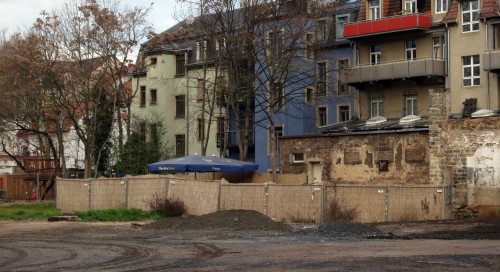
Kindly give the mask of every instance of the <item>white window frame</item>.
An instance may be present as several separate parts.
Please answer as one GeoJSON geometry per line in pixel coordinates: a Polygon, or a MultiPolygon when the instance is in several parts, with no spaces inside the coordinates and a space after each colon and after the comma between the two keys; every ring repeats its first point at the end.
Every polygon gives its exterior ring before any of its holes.
{"type": "MultiPolygon", "coordinates": [[[[284,126],[282,125],[276,125],[274,126],[275,142],[275,155],[279,156],[280,152],[279,153],[280,146],[279,137],[284,136],[284,126]]],[[[270,129],[268,129],[267,150],[269,156],[271,153],[270,146],[271,140],[270,133],[270,129]]]]}
{"type": "Polygon", "coordinates": [[[318,20],[316,26],[316,39],[319,41],[325,41],[327,38],[327,21],[324,19],[320,19],[322,20],[318,20]]]}
{"type": "Polygon", "coordinates": [[[462,79],[463,77],[462,83],[463,87],[469,87],[480,86],[480,56],[478,55],[473,55],[471,56],[463,56],[462,59],[462,79]],[[470,70],[470,72],[466,73],[467,70],[470,70]],[[465,82],[470,82],[468,83],[465,82]]]}
{"type": "Polygon", "coordinates": [[[417,101],[418,96],[416,91],[406,91],[405,96],[405,107],[406,115],[418,115],[418,106],[417,101]]]}
{"type": "Polygon", "coordinates": [[[306,60],[310,60],[314,59],[314,33],[312,32],[307,32],[305,35],[305,49],[304,56],[306,60]]]}
{"type": "Polygon", "coordinates": [[[316,81],[316,96],[319,97],[327,97],[328,89],[328,65],[326,61],[322,61],[324,62],[320,62],[316,63],[316,70],[317,74],[316,81]],[[322,65],[324,68],[324,70],[321,69],[322,65]],[[322,87],[320,88],[321,83],[322,87]]]}
{"type": "Polygon", "coordinates": [[[379,44],[375,44],[370,46],[370,64],[372,65],[376,65],[381,63],[381,47],[379,44]],[[378,51],[373,50],[376,49],[377,49],[378,47],[378,51]]]}
{"type": "Polygon", "coordinates": [[[291,156],[292,158],[292,162],[295,163],[303,163],[305,160],[305,154],[302,152],[292,152],[291,156]],[[301,159],[297,159],[297,155],[301,155],[302,157],[301,159]]]}
{"type": "Polygon", "coordinates": [[[383,116],[383,94],[381,93],[374,93],[370,94],[370,116],[373,117],[379,116],[383,116]]]}
{"type": "Polygon", "coordinates": [[[441,59],[443,58],[442,53],[443,51],[441,47],[441,36],[437,37],[433,37],[432,39],[433,47],[433,59],[441,59]]]}
{"type": "Polygon", "coordinates": [[[380,0],[370,0],[369,3],[370,19],[372,20],[376,20],[381,18],[381,13],[380,0]]]}
{"type": "Polygon", "coordinates": [[[348,84],[347,86],[347,83],[341,80],[347,78],[347,70],[349,66],[349,59],[339,59],[337,62],[337,95],[340,96],[349,96],[350,94],[350,88],[348,84]],[[345,93],[344,91],[343,89],[345,89],[345,93]]]}
{"type": "Polygon", "coordinates": [[[404,10],[407,14],[410,13],[416,13],[418,12],[417,5],[417,0],[404,0],[404,6],[405,10],[404,10]]]}
{"type": "Polygon", "coordinates": [[[434,13],[443,13],[447,12],[448,8],[448,0],[437,0],[435,1],[436,9],[435,7],[436,12],[434,13]]]}
{"type": "Polygon", "coordinates": [[[477,0],[473,0],[469,1],[466,1],[461,3],[461,11],[462,29],[462,33],[475,32],[479,31],[480,24],[479,23],[479,1],[477,0]],[[469,18],[467,22],[465,22],[465,18],[464,18],[467,14],[469,18]],[[476,5],[475,10],[473,7],[475,2],[476,5]],[[468,30],[465,29],[468,28],[468,30]]]}
{"type": "Polygon", "coordinates": [[[349,104],[340,104],[342,105],[338,105],[337,110],[338,108],[337,121],[340,122],[345,122],[350,120],[351,116],[351,108],[349,104]],[[344,108],[346,107],[347,109],[347,113],[348,115],[346,120],[341,120],[344,118],[341,118],[344,111],[343,109],[341,111],[341,108],[344,108]]]}
{"type": "Polygon", "coordinates": [[[196,61],[201,61],[206,60],[207,54],[207,42],[206,40],[204,41],[200,41],[196,43],[196,61]]]}
{"type": "Polygon", "coordinates": [[[220,38],[216,40],[216,50],[217,56],[221,57],[224,53],[226,49],[226,43],[225,38],[220,38]]]}
{"type": "Polygon", "coordinates": [[[306,87],[308,88],[305,88],[305,95],[304,93],[305,99],[305,103],[310,105],[313,104],[314,104],[314,98],[315,92],[314,88],[310,87],[306,87]],[[307,98],[311,97],[310,98],[310,99],[307,98]]]}
{"type": "Polygon", "coordinates": [[[350,14],[341,14],[336,16],[336,38],[339,39],[344,39],[344,25],[349,22],[350,22],[350,14]],[[341,18],[345,18],[345,20],[342,20],[341,22],[341,18]]]}
{"type": "Polygon", "coordinates": [[[328,125],[328,107],[326,106],[318,106],[316,112],[317,112],[316,116],[317,118],[316,123],[317,127],[323,127],[328,125]]]}
{"type": "Polygon", "coordinates": [[[416,60],[416,55],[417,51],[416,42],[415,40],[409,40],[405,41],[405,60],[408,61],[412,60],[416,60]]]}

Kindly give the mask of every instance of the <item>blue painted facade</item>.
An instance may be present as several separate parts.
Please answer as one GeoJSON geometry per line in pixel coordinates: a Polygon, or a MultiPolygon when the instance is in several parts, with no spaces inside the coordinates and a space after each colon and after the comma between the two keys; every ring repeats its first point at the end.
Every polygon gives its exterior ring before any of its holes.
{"type": "MultiPolygon", "coordinates": [[[[314,59],[305,59],[305,51],[296,53],[300,56],[294,60],[293,67],[300,67],[302,73],[306,70],[314,72],[309,77],[297,82],[289,84],[285,83],[284,91],[285,95],[294,92],[293,100],[286,103],[283,109],[276,114],[275,127],[280,127],[284,136],[320,134],[319,110],[326,110],[326,120],[322,123],[326,126],[340,122],[339,109],[345,110],[347,106],[350,120],[355,116],[355,89],[348,87],[348,91],[339,96],[337,76],[339,72],[338,67],[339,61],[347,61],[352,65],[353,49],[349,43],[336,33],[336,14],[351,14],[349,21],[353,21],[355,16],[352,9],[353,5],[357,13],[357,6],[351,3],[348,10],[340,8],[331,17],[328,37],[323,41],[316,41],[315,46],[314,59]],[[306,88],[312,89],[316,92],[318,81],[318,65],[322,63],[326,64],[326,73],[327,91],[326,96],[320,97],[315,96],[311,101],[307,102],[306,88]]],[[[255,162],[259,164],[258,172],[268,172],[271,168],[271,159],[268,148],[269,143],[268,130],[270,123],[265,117],[265,113],[262,109],[256,108],[255,118],[257,122],[255,130],[255,162]]],[[[279,171],[279,137],[276,155],[276,166],[279,171]]],[[[260,105],[261,101],[256,95],[256,105],[260,105]]],[[[260,84],[256,82],[256,89],[260,84]]],[[[257,71],[261,68],[256,66],[257,71]]]]}

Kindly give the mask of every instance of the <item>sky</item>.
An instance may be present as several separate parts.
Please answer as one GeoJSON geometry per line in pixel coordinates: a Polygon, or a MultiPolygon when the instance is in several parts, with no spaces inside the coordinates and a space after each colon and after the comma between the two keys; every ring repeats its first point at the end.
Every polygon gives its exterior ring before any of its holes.
{"type": "MultiPolygon", "coordinates": [[[[63,4],[66,0],[0,0],[0,30],[7,29],[7,35],[11,34],[19,30],[22,32],[31,27],[42,10],[45,10],[49,12],[55,8],[56,9],[63,4]]],[[[130,7],[138,6],[139,7],[148,7],[152,2],[154,3],[152,9],[149,14],[148,19],[157,33],[165,30],[177,23],[175,12],[181,7],[173,0],[119,0],[130,7]]]]}

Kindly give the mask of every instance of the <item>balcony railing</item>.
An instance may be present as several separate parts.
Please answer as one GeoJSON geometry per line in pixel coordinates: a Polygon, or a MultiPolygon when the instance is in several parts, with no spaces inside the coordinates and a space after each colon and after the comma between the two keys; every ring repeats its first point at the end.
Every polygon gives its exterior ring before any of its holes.
{"type": "Polygon", "coordinates": [[[483,68],[484,71],[500,72],[500,50],[494,50],[490,51],[487,51],[482,54],[482,58],[483,58],[481,61],[483,68]]]}
{"type": "Polygon", "coordinates": [[[391,17],[387,17],[375,20],[360,21],[346,24],[344,26],[344,37],[348,39],[372,35],[418,29],[429,29],[431,20],[430,15],[424,14],[408,14],[404,15],[400,15],[391,17]]]}
{"type": "Polygon", "coordinates": [[[339,78],[349,84],[380,81],[385,80],[405,79],[429,76],[434,76],[445,77],[445,67],[443,59],[438,59],[426,58],[424,59],[420,59],[408,61],[397,61],[384,63],[373,65],[365,65],[351,66],[345,74],[345,78],[339,78]]]}

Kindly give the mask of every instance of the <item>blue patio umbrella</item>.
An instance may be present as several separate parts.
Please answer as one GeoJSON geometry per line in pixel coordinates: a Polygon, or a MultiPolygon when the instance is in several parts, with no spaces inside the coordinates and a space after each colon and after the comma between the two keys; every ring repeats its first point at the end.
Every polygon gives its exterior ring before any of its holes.
{"type": "Polygon", "coordinates": [[[213,156],[209,156],[191,155],[192,156],[181,157],[149,164],[148,165],[148,170],[153,172],[160,171],[183,172],[237,172],[254,171],[258,169],[258,164],[251,163],[232,159],[213,156]]]}

